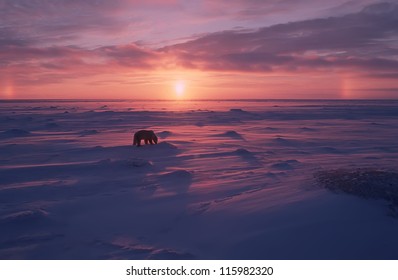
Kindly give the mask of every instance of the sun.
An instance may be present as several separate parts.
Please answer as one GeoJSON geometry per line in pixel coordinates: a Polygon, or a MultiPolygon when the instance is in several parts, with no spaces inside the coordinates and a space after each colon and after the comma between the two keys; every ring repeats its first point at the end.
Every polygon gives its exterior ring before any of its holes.
{"type": "Polygon", "coordinates": [[[177,81],[175,84],[175,92],[177,97],[180,98],[184,95],[185,89],[185,82],[183,81],[177,81]]]}

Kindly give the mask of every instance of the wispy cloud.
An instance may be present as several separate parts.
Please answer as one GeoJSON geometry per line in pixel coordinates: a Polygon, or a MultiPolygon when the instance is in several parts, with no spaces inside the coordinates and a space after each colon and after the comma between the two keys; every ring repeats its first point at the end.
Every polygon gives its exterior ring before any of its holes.
{"type": "Polygon", "coordinates": [[[354,68],[360,70],[397,70],[398,64],[396,57],[398,53],[396,39],[398,35],[398,6],[390,3],[382,3],[369,6],[358,13],[343,16],[309,20],[276,25],[247,32],[233,31],[227,31],[210,34],[189,42],[167,47],[163,49],[167,53],[174,54],[181,66],[207,70],[262,71],[280,70],[289,71],[325,68],[354,68]]]}
{"type": "Polygon", "coordinates": [[[16,46],[4,48],[0,53],[0,74],[9,76],[13,76],[18,85],[26,85],[44,83],[60,83],[67,79],[80,78],[86,76],[92,76],[117,72],[121,73],[133,70],[140,70],[155,69],[159,60],[159,54],[153,51],[141,48],[133,44],[128,45],[112,46],[102,47],[90,50],[77,47],[69,46],[62,47],[58,46],[50,47],[22,47],[16,46]]]}

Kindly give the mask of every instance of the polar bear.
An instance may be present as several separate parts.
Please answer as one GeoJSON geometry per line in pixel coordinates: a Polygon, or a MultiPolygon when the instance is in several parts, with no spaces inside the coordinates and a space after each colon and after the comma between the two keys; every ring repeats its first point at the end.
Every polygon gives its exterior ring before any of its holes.
{"type": "Polygon", "coordinates": [[[152,144],[157,144],[158,142],[158,138],[154,132],[153,130],[140,130],[136,132],[135,133],[133,139],[133,145],[137,145],[137,147],[141,146],[141,140],[144,140],[146,145],[147,144],[149,143],[152,144]]]}

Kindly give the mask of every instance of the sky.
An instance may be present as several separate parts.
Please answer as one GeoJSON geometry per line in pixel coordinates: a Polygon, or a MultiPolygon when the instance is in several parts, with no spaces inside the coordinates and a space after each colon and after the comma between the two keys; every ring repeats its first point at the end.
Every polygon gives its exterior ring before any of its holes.
{"type": "Polygon", "coordinates": [[[76,99],[118,99],[259,99],[308,98],[312,99],[335,98],[351,99],[398,98],[398,1],[346,0],[208,0],[201,1],[153,0],[0,0],[0,99],[76,99]]]}

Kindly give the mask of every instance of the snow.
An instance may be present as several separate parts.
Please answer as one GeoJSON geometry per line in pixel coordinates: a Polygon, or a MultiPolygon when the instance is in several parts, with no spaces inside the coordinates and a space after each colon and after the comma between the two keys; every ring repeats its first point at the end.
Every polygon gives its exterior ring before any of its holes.
{"type": "MultiPolygon", "coordinates": [[[[391,188],[396,188],[396,176],[387,176],[398,164],[398,101],[343,100],[189,101],[57,100],[0,101],[0,259],[398,259],[398,220],[389,209],[390,202],[381,196],[364,198],[342,192],[332,192],[334,185],[344,180],[336,170],[389,170],[383,178],[391,188]],[[159,145],[132,146],[132,134],[139,129],[153,129],[159,138],[159,145]],[[332,174],[337,180],[328,177],[326,188],[313,174],[332,174]]],[[[374,181],[370,179],[362,184],[369,185],[374,181]]]]}

